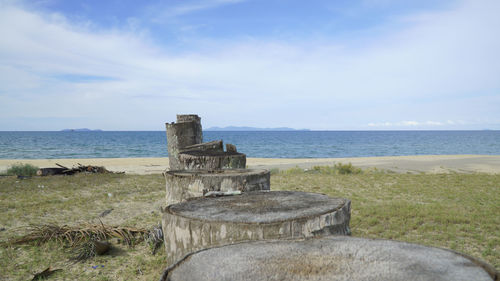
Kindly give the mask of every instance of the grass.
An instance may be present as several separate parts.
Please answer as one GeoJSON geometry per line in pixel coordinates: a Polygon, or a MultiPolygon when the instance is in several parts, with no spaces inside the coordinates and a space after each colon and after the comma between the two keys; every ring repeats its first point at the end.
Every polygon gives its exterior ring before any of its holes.
{"type": "MultiPolygon", "coordinates": [[[[0,241],[6,241],[17,238],[32,232],[31,225],[59,225],[78,226],[90,223],[125,227],[150,229],[160,221],[160,207],[165,203],[165,183],[162,175],[137,176],[110,174],[78,174],[70,176],[35,177],[22,180],[12,177],[0,177],[0,230],[0,241]],[[102,211],[113,209],[107,216],[100,217],[102,211]]],[[[0,247],[0,280],[31,280],[34,273],[39,272],[50,266],[64,269],[50,276],[49,280],[157,280],[166,266],[164,252],[161,248],[155,255],[151,254],[151,246],[144,242],[131,246],[111,240],[114,246],[111,253],[78,263],[71,261],[74,256],[74,249],[66,246],[59,241],[50,241],[46,243],[18,244],[0,247]]]]}
{"type": "Polygon", "coordinates": [[[386,173],[382,171],[372,171],[355,174],[339,175],[331,172],[329,168],[322,167],[310,170],[283,171],[272,176],[272,190],[292,190],[324,193],[333,197],[348,197],[352,202],[351,230],[353,236],[376,238],[392,239],[451,249],[466,253],[486,261],[496,268],[500,268],[500,175],[478,174],[404,174],[386,173]]]}
{"type": "MultiPolygon", "coordinates": [[[[452,249],[469,254],[486,261],[496,268],[500,268],[500,175],[472,174],[397,174],[380,171],[361,171],[351,166],[351,173],[340,173],[340,167],[317,167],[307,170],[297,168],[285,171],[273,171],[271,186],[272,190],[295,190],[324,193],[336,197],[346,197],[352,200],[351,230],[354,236],[393,239],[452,249]]],[[[27,226],[44,224],[76,226],[86,223],[110,225],[132,228],[150,229],[160,221],[160,207],[165,203],[165,185],[163,177],[159,175],[78,174],[73,176],[35,177],[22,180],[12,177],[0,177],[0,230],[0,242],[29,234],[27,226]],[[103,217],[98,216],[104,211],[112,209],[111,213],[103,217]]],[[[163,247],[153,256],[151,245],[145,242],[132,246],[113,242],[113,249],[109,255],[100,256],[78,263],[70,262],[75,253],[54,240],[44,243],[20,244],[0,247],[0,280],[31,280],[33,274],[49,267],[63,269],[50,276],[48,280],[157,280],[166,266],[163,247]]]]}

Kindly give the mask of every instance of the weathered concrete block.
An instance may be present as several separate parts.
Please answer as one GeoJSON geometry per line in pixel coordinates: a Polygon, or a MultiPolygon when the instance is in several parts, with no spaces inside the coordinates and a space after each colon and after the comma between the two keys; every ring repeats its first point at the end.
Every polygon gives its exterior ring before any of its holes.
{"type": "Polygon", "coordinates": [[[327,237],[316,239],[285,241],[262,241],[238,244],[204,250],[192,254],[187,258],[167,269],[160,280],[177,281],[217,280],[224,281],[277,280],[323,280],[327,281],[346,280],[394,281],[399,280],[403,281],[452,280],[456,281],[481,280],[498,280],[498,272],[492,267],[472,257],[448,250],[389,240],[377,240],[347,237],[327,237]]]}
{"type": "Polygon", "coordinates": [[[193,170],[167,171],[163,173],[166,180],[166,202],[167,206],[173,204],[185,201],[190,198],[202,196],[210,191],[239,191],[246,192],[251,191],[270,190],[270,173],[268,170],[248,169],[237,169],[233,170],[219,170],[215,171],[197,170],[193,170]]]}
{"type": "Polygon", "coordinates": [[[182,170],[207,170],[230,169],[245,169],[246,165],[246,155],[241,153],[235,152],[229,152],[210,150],[203,151],[188,151],[179,153],[178,157],[179,161],[179,165],[182,170]]]}
{"type": "Polygon", "coordinates": [[[201,118],[198,115],[194,114],[178,114],[177,113],[176,118],[177,123],[186,122],[196,122],[200,123],[201,122],[201,118]]]}
{"type": "Polygon", "coordinates": [[[171,205],[163,210],[163,228],[167,258],[167,263],[172,264],[180,260],[189,253],[206,248],[253,240],[301,238],[328,235],[350,235],[349,225],[350,217],[350,200],[340,198],[331,198],[323,194],[285,191],[277,191],[275,192],[248,192],[240,195],[211,198],[197,198],[182,203],[171,205]]]}
{"type": "Polygon", "coordinates": [[[229,152],[237,152],[237,149],[235,145],[227,143],[226,146],[226,151],[229,152]]]}
{"type": "Polygon", "coordinates": [[[183,153],[191,151],[208,151],[223,152],[223,141],[221,140],[217,140],[215,141],[214,141],[203,143],[196,144],[184,147],[179,151],[183,153]]]}

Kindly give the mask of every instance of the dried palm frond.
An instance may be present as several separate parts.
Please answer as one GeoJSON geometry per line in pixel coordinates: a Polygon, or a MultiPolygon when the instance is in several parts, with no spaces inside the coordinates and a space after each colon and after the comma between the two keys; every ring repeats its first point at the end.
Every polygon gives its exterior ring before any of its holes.
{"type": "Polygon", "coordinates": [[[58,271],[60,271],[63,269],[53,269],[50,267],[49,267],[44,270],[40,272],[34,274],[34,276],[32,280],[30,281],[41,280],[45,279],[54,273],[58,271]]]}
{"type": "Polygon", "coordinates": [[[103,255],[111,249],[111,245],[109,242],[105,241],[94,240],[90,240],[83,243],[79,244],[79,246],[75,247],[72,251],[74,255],[71,259],[77,262],[84,261],[88,259],[92,258],[98,255],[103,255]]]}
{"type": "Polygon", "coordinates": [[[129,246],[134,244],[143,240],[143,236],[147,233],[147,229],[130,227],[112,226],[106,225],[102,224],[94,224],[86,223],[75,226],[70,226],[66,225],[60,226],[53,224],[32,225],[28,227],[28,234],[18,238],[9,241],[10,244],[22,244],[34,242],[38,244],[44,243],[50,241],[54,241],[62,243],[68,243],[73,246],[91,240],[106,240],[110,238],[117,238],[119,239],[129,246]]]}

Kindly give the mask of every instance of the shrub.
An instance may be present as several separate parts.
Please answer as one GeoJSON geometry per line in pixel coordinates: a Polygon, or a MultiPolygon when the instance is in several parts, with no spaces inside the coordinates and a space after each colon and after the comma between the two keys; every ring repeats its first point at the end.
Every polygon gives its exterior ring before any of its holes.
{"type": "Polygon", "coordinates": [[[315,166],[309,171],[312,173],[335,175],[342,174],[340,175],[351,174],[358,174],[362,173],[362,172],[361,168],[355,167],[350,163],[346,164],[338,163],[333,166],[315,166]]]}
{"type": "Polygon", "coordinates": [[[9,175],[26,176],[34,176],[38,170],[39,168],[33,165],[29,164],[14,164],[7,170],[7,174],[9,175]]]}
{"type": "Polygon", "coordinates": [[[359,168],[355,167],[350,163],[346,164],[338,163],[334,165],[334,167],[338,172],[340,174],[359,174],[363,171],[359,168]]]}

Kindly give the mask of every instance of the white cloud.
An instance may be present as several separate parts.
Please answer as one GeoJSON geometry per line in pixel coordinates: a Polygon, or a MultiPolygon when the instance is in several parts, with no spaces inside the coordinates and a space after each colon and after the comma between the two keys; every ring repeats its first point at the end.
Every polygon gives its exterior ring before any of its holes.
{"type": "Polygon", "coordinates": [[[416,127],[430,127],[443,126],[447,124],[452,125],[456,123],[448,120],[447,123],[436,121],[423,121],[425,122],[417,121],[408,121],[390,122],[368,123],[369,128],[370,127],[402,127],[400,128],[409,127],[407,128],[416,127]]]}
{"type": "MultiPolygon", "coordinates": [[[[203,116],[207,126],[246,125],[265,127],[282,126],[319,129],[351,129],[373,127],[455,126],[481,118],[498,122],[500,102],[500,53],[500,39],[497,35],[500,19],[496,14],[500,7],[499,1],[471,1],[460,4],[455,10],[411,17],[410,27],[377,35],[368,44],[361,47],[349,41],[338,42],[330,38],[309,42],[288,42],[259,39],[233,40],[199,40],[199,48],[169,53],[143,35],[114,30],[96,32],[89,26],[68,22],[63,15],[29,12],[13,5],[0,10],[0,83],[0,118],[41,117],[76,118],[82,122],[96,122],[95,128],[110,129],[162,129],[162,123],[171,119],[179,112],[196,112],[203,116]],[[82,83],[58,78],[67,74],[111,77],[115,79],[82,83]],[[442,121],[416,121],[412,120],[446,120],[442,121]],[[384,120],[411,120],[386,122],[384,120]]],[[[208,1],[205,7],[185,6],[176,13],[183,13],[239,1],[208,1]]],[[[0,129],[6,129],[5,124],[0,123],[0,129]]],[[[93,127],[87,123],[82,127],[93,127]]]]}

